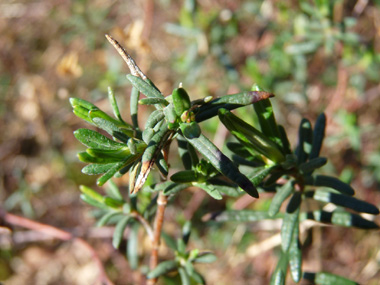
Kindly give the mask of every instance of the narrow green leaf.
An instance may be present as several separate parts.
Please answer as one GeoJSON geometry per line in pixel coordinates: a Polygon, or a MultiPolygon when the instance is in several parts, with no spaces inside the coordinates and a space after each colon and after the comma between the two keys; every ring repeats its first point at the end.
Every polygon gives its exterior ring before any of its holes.
{"type": "Polygon", "coordinates": [[[79,190],[85,195],[101,203],[103,203],[104,199],[104,197],[100,194],[91,188],[84,185],[80,185],[79,190]]]}
{"type": "Polygon", "coordinates": [[[285,253],[286,252],[288,251],[293,237],[293,233],[299,226],[299,208],[293,213],[285,213],[281,230],[281,243],[282,249],[285,253]]]}
{"type": "Polygon", "coordinates": [[[207,220],[212,220],[218,222],[251,222],[263,220],[268,219],[273,219],[281,217],[279,216],[270,216],[267,211],[262,211],[242,210],[226,210],[228,211],[216,212],[209,215],[207,220]]]}
{"type": "Polygon", "coordinates": [[[158,156],[155,163],[162,176],[166,178],[168,174],[169,170],[169,167],[165,159],[164,158],[162,153],[160,152],[158,155],[158,156]]]}
{"type": "Polygon", "coordinates": [[[317,158],[313,158],[306,162],[301,164],[299,167],[300,172],[304,174],[310,174],[315,170],[321,167],[327,163],[327,158],[323,157],[315,157],[317,158]]]}
{"type": "Polygon", "coordinates": [[[311,159],[315,158],[319,156],[322,145],[323,140],[325,135],[326,117],[324,113],[323,113],[318,116],[314,129],[313,134],[312,148],[309,157],[311,159]]]}
{"type": "Polygon", "coordinates": [[[273,94],[262,91],[247,91],[249,92],[244,92],[236,94],[228,95],[217,98],[207,103],[200,106],[196,113],[195,119],[197,122],[201,122],[217,115],[220,108],[223,108],[228,110],[232,110],[243,106],[250,105],[261,100],[267,99],[274,96],[273,94]]]}
{"type": "Polygon", "coordinates": [[[90,164],[82,168],[82,173],[89,175],[97,175],[105,173],[111,169],[113,166],[114,168],[115,163],[108,163],[106,164],[90,164]]]}
{"type": "Polygon", "coordinates": [[[198,162],[198,160],[196,164],[193,164],[191,154],[189,149],[188,146],[191,146],[195,154],[194,148],[190,145],[184,137],[178,134],[177,139],[178,146],[178,150],[179,156],[180,156],[185,169],[188,170],[192,169],[192,166],[195,166],[198,162]]]}
{"type": "Polygon", "coordinates": [[[101,201],[96,200],[89,196],[85,194],[81,194],[80,197],[83,201],[90,205],[98,208],[103,209],[109,210],[108,206],[107,206],[101,201]]]}
{"type": "Polygon", "coordinates": [[[202,189],[203,190],[212,197],[217,200],[221,200],[223,198],[219,191],[218,192],[217,188],[212,185],[205,183],[193,183],[193,185],[202,189]]]}
{"type": "Polygon", "coordinates": [[[289,181],[276,189],[277,191],[271,202],[268,212],[268,215],[272,217],[276,215],[278,213],[281,206],[284,201],[291,195],[294,190],[294,182],[293,180],[289,180],[289,181]]]}
{"type": "Polygon", "coordinates": [[[355,285],[360,284],[353,281],[338,275],[333,274],[325,272],[312,273],[310,272],[304,272],[303,277],[303,279],[310,281],[312,284],[333,285],[355,285]]]}
{"type": "Polygon", "coordinates": [[[128,236],[126,254],[128,260],[129,266],[130,266],[132,270],[136,270],[138,267],[138,252],[139,246],[138,248],[139,243],[139,239],[138,235],[139,225],[138,223],[132,223],[134,224],[130,227],[130,231],[128,236]]]}
{"type": "Polygon", "coordinates": [[[112,157],[96,157],[92,156],[86,152],[81,152],[77,153],[78,158],[81,162],[92,163],[103,163],[101,164],[110,163],[114,163],[118,161],[120,161],[120,159],[112,157]]]}
{"type": "Polygon", "coordinates": [[[313,176],[310,176],[305,180],[305,184],[308,185],[317,186],[328,187],[333,189],[343,194],[349,195],[351,196],[355,194],[353,188],[349,185],[334,177],[322,175],[317,175],[313,176]]]}
{"type": "Polygon", "coordinates": [[[91,110],[90,115],[91,117],[93,122],[100,128],[104,130],[112,136],[125,143],[127,143],[129,138],[133,136],[133,132],[132,130],[122,129],[112,122],[99,117],[92,117],[93,113],[91,110]]]}
{"type": "Polygon", "coordinates": [[[292,213],[297,209],[300,207],[302,201],[302,197],[300,192],[295,192],[292,196],[287,206],[286,211],[288,213],[292,213]]]}
{"type": "Polygon", "coordinates": [[[170,178],[173,182],[182,183],[190,182],[194,182],[198,181],[198,174],[196,171],[192,170],[186,170],[184,171],[180,171],[172,175],[170,178]]]}
{"type": "Polygon", "coordinates": [[[159,98],[153,97],[155,98],[144,98],[139,100],[138,103],[142,105],[151,105],[160,104],[165,106],[169,105],[169,102],[165,99],[159,98]]]}
{"type": "Polygon", "coordinates": [[[78,98],[69,98],[70,103],[73,108],[77,106],[80,106],[88,110],[94,109],[98,108],[95,105],[85,100],[78,98]]]}
{"type": "Polygon", "coordinates": [[[139,128],[138,121],[138,104],[140,93],[137,88],[133,87],[132,87],[130,99],[130,111],[132,122],[134,128],[137,129],[139,128]]]}
{"type": "Polygon", "coordinates": [[[191,278],[196,282],[198,283],[196,284],[202,284],[202,285],[206,284],[206,282],[204,278],[199,272],[194,269],[192,273],[191,278]]]}
{"type": "Polygon", "coordinates": [[[276,267],[275,271],[273,273],[270,281],[270,285],[284,285],[286,280],[287,265],[288,261],[287,254],[283,252],[281,252],[281,255],[276,267]]]}
{"type": "Polygon", "coordinates": [[[114,181],[111,180],[110,179],[106,185],[106,191],[107,195],[108,195],[113,198],[120,201],[124,201],[124,199],[120,192],[120,191],[118,187],[114,181]]]}
{"type": "Polygon", "coordinates": [[[198,256],[194,259],[194,263],[211,263],[216,261],[217,259],[217,258],[213,253],[209,252],[205,252],[198,254],[198,256]]]}
{"type": "Polygon", "coordinates": [[[198,137],[185,137],[191,145],[193,145],[195,149],[199,151],[204,157],[208,159],[211,164],[221,173],[225,176],[230,179],[241,187],[245,191],[250,195],[256,198],[259,196],[257,190],[249,179],[239,171],[239,170],[230,159],[226,156],[209,140],[202,134],[198,137]]]}
{"type": "Polygon", "coordinates": [[[273,110],[273,108],[271,104],[269,99],[265,99],[260,101],[253,104],[254,109],[258,118],[258,119],[262,133],[265,135],[274,142],[282,149],[284,149],[284,147],[282,141],[280,137],[280,133],[278,127],[273,110]]]}
{"type": "Polygon", "coordinates": [[[326,212],[326,211],[317,210],[312,212],[308,212],[303,215],[306,219],[314,220],[320,222],[328,224],[332,224],[345,227],[354,227],[364,229],[379,229],[379,226],[375,223],[371,221],[367,220],[356,214],[351,213],[343,211],[326,212]]]}
{"type": "Polygon", "coordinates": [[[313,136],[312,127],[310,121],[304,118],[301,121],[299,128],[299,138],[298,145],[296,151],[296,152],[298,159],[298,164],[305,163],[308,158],[311,151],[313,136]]]}
{"type": "Polygon", "coordinates": [[[164,261],[160,263],[151,271],[147,274],[147,278],[150,279],[156,278],[169,272],[174,270],[178,268],[178,263],[174,260],[167,260],[169,261],[164,261]]]}
{"type": "Polygon", "coordinates": [[[291,154],[292,153],[290,143],[285,130],[283,126],[282,125],[278,125],[278,128],[283,147],[283,153],[287,154],[291,154]]]}
{"type": "Polygon", "coordinates": [[[127,78],[132,84],[137,89],[146,96],[150,98],[158,98],[165,99],[161,92],[160,92],[155,88],[146,82],[142,79],[138,77],[129,74],[128,73],[127,78]]]}
{"type": "Polygon", "coordinates": [[[149,116],[147,120],[145,125],[145,129],[152,128],[153,128],[165,117],[163,111],[161,110],[154,110],[149,116]]]}
{"type": "Polygon", "coordinates": [[[110,197],[105,197],[104,202],[105,204],[111,208],[116,209],[121,209],[124,204],[124,202],[119,200],[114,199],[110,197]]]}
{"type": "Polygon", "coordinates": [[[244,121],[235,115],[225,109],[220,109],[218,114],[220,119],[225,126],[240,142],[246,146],[248,150],[251,149],[260,154],[263,155],[269,159],[274,162],[282,162],[285,158],[283,154],[282,154],[277,145],[262,133],[252,126],[248,124],[244,121]]]}
{"type": "Polygon", "coordinates": [[[113,110],[115,116],[119,121],[124,122],[124,121],[121,116],[117,102],[113,91],[111,87],[108,87],[108,98],[111,104],[111,106],[113,110]]]}
{"type": "Polygon", "coordinates": [[[114,217],[114,216],[121,215],[121,213],[119,212],[114,211],[110,211],[105,214],[97,221],[96,225],[97,227],[101,227],[107,224],[110,219],[114,217]]]}
{"type": "Polygon", "coordinates": [[[366,202],[355,198],[350,196],[343,195],[329,192],[321,190],[317,190],[315,191],[310,191],[306,192],[306,196],[314,199],[315,200],[328,203],[332,203],[336,205],[348,208],[358,212],[367,213],[371,214],[376,215],[380,213],[378,208],[372,204],[366,202]]]}
{"type": "Polygon", "coordinates": [[[177,269],[179,270],[178,271],[181,279],[181,284],[184,285],[189,285],[191,284],[190,279],[185,269],[181,267],[177,269]]]}
{"type": "Polygon", "coordinates": [[[116,161],[120,161],[125,159],[126,157],[131,156],[131,153],[128,147],[124,146],[123,148],[116,150],[108,150],[98,149],[88,148],[86,151],[88,154],[94,157],[104,158],[105,159],[109,159],[113,158],[115,162],[116,161]]]}
{"type": "Polygon", "coordinates": [[[178,120],[178,118],[175,112],[173,104],[170,104],[163,109],[163,110],[165,117],[167,124],[168,122],[169,129],[173,129],[178,127],[177,118],[178,120]]]}
{"type": "Polygon", "coordinates": [[[273,171],[273,169],[277,166],[270,166],[272,167],[265,166],[261,166],[263,167],[258,167],[254,168],[252,172],[248,174],[247,175],[247,176],[249,179],[254,185],[254,186],[258,186],[268,175],[269,173],[273,171]]]}
{"type": "Polygon", "coordinates": [[[92,120],[89,116],[89,110],[83,107],[79,106],[75,106],[73,109],[73,113],[78,117],[84,120],[93,125],[95,125],[92,120]]]}
{"type": "Polygon", "coordinates": [[[297,283],[300,281],[302,274],[302,253],[299,238],[299,227],[295,227],[293,234],[292,240],[290,245],[288,255],[290,270],[291,275],[293,280],[297,283]]]}
{"type": "Polygon", "coordinates": [[[117,142],[116,142],[97,132],[89,129],[79,129],[74,132],[74,135],[78,141],[79,141],[86,146],[91,148],[104,149],[111,149],[116,150],[121,148],[125,146],[124,144],[117,142]]]}
{"type": "Polygon", "coordinates": [[[143,140],[146,144],[150,144],[149,143],[155,133],[153,129],[151,128],[147,128],[143,131],[142,136],[143,140]]]}
{"type": "Polygon", "coordinates": [[[120,170],[126,163],[125,161],[120,161],[122,162],[115,163],[113,167],[109,169],[106,173],[97,180],[97,185],[100,186],[104,185],[108,180],[114,176],[116,172],[120,170]]]}
{"type": "Polygon", "coordinates": [[[122,240],[124,233],[124,232],[131,217],[129,215],[123,217],[117,222],[113,236],[112,244],[114,248],[118,249],[122,240]]]}

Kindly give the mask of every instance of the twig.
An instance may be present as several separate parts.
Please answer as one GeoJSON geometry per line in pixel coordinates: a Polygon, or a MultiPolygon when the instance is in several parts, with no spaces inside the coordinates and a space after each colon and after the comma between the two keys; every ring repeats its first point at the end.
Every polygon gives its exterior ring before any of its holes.
{"type": "Polygon", "coordinates": [[[67,241],[71,240],[79,244],[90,252],[95,263],[98,268],[99,272],[99,279],[102,284],[107,285],[111,285],[113,284],[108,278],[105,271],[100,259],[93,248],[84,240],[80,238],[76,237],[70,233],[56,228],[52,226],[33,221],[26,218],[14,215],[0,210],[0,214],[2,219],[9,224],[37,231],[44,234],[55,238],[61,240],[67,241]]]}
{"type": "Polygon", "coordinates": [[[132,75],[140,77],[144,80],[147,80],[147,77],[141,70],[133,59],[121,45],[113,38],[107,34],[105,36],[107,39],[114,47],[118,52],[123,59],[127,64],[129,68],[132,75]]]}
{"type": "MultiPolygon", "coordinates": [[[[157,266],[158,262],[158,253],[160,242],[161,232],[164,219],[164,213],[166,208],[167,202],[167,197],[163,194],[162,190],[159,194],[157,201],[157,212],[155,217],[154,226],[154,239],[152,245],[152,250],[150,260],[150,270],[154,269],[157,266]]],[[[155,279],[150,279],[147,284],[150,285],[155,284],[157,280],[155,279]]]]}

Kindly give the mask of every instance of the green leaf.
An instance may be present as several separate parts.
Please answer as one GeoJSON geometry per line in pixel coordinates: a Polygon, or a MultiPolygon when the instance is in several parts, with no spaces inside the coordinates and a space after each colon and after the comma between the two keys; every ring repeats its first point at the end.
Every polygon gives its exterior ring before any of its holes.
{"type": "MultiPolygon", "coordinates": [[[[173,104],[170,104],[163,109],[163,110],[165,117],[166,120],[168,124],[175,124],[176,127],[178,127],[178,123],[177,125],[176,122],[178,118],[175,112],[173,104]]],[[[170,125],[169,126],[170,128],[170,125]]]]}
{"type": "Polygon", "coordinates": [[[144,105],[151,105],[160,104],[165,106],[169,105],[169,103],[166,99],[158,98],[143,98],[138,101],[139,104],[144,105]]]}
{"type": "Polygon", "coordinates": [[[283,252],[281,252],[281,255],[276,267],[276,268],[271,277],[270,284],[273,285],[284,285],[285,283],[286,278],[287,266],[288,261],[287,254],[283,252]]]}
{"type": "Polygon", "coordinates": [[[91,188],[84,185],[80,185],[79,190],[85,195],[101,203],[103,203],[104,199],[104,197],[100,194],[91,188]]]}
{"type": "Polygon", "coordinates": [[[304,213],[301,217],[304,218],[328,224],[332,224],[345,227],[354,227],[364,229],[379,229],[379,226],[375,223],[371,221],[367,220],[356,214],[351,213],[343,211],[339,211],[329,212],[320,210],[316,210],[316,211],[304,213]]]}
{"type": "Polygon", "coordinates": [[[177,269],[179,270],[178,271],[181,279],[181,284],[184,285],[190,285],[191,283],[188,275],[185,269],[181,267],[177,269]]]}
{"type": "Polygon", "coordinates": [[[120,121],[125,123],[121,116],[117,102],[113,91],[111,87],[108,87],[108,98],[111,104],[111,106],[113,110],[115,117],[120,121]]]}
{"type": "Polygon", "coordinates": [[[297,209],[300,207],[302,201],[302,197],[300,192],[295,192],[291,198],[287,206],[286,211],[288,213],[292,213],[297,209]]]}
{"type": "Polygon", "coordinates": [[[217,188],[212,185],[204,183],[193,183],[193,185],[202,189],[203,190],[212,197],[217,200],[221,200],[223,198],[219,191],[218,192],[217,188]]]}
{"type": "Polygon", "coordinates": [[[254,168],[252,172],[248,174],[247,175],[247,176],[252,183],[256,186],[257,186],[266,178],[269,173],[273,171],[273,169],[277,166],[270,166],[272,167],[265,166],[261,166],[263,167],[258,167],[254,168]]]}
{"type": "Polygon", "coordinates": [[[312,198],[315,200],[328,203],[332,203],[336,205],[348,208],[358,212],[367,213],[371,214],[376,215],[380,213],[378,208],[371,204],[353,197],[334,193],[329,192],[321,190],[311,191],[306,192],[306,197],[312,198]]]}
{"type": "Polygon", "coordinates": [[[293,280],[297,283],[300,281],[302,274],[302,252],[300,247],[299,234],[299,230],[297,227],[296,229],[293,233],[293,235],[288,254],[290,270],[291,275],[293,280]]]}
{"type": "Polygon", "coordinates": [[[97,221],[96,225],[97,227],[101,227],[107,224],[110,219],[114,217],[114,216],[121,215],[121,213],[119,212],[114,211],[110,211],[105,214],[97,221]]]}
{"type": "Polygon", "coordinates": [[[119,200],[114,199],[110,197],[105,197],[104,200],[105,204],[111,208],[117,209],[121,209],[124,204],[124,202],[119,200]]]}
{"type": "Polygon", "coordinates": [[[174,260],[167,260],[169,261],[164,261],[160,263],[151,271],[147,274],[147,278],[150,279],[156,278],[169,272],[174,270],[178,268],[178,263],[174,260]]]}
{"type": "Polygon", "coordinates": [[[221,121],[226,127],[240,142],[246,146],[249,151],[251,149],[260,154],[263,155],[272,161],[277,163],[283,161],[285,158],[279,149],[277,145],[262,133],[241,119],[225,109],[220,109],[218,114],[221,121]]]}
{"type": "Polygon", "coordinates": [[[155,133],[155,131],[151,128],[147,128],[143,131],[142,136],[143,140],[146,144],[150,144],[149,143],[155,133]]]}
{"type": "Polygon", "coordinates": [[[181,123],[180,126],[182,132],[185,138],[190,138],[188,139],[194,138],[198,138],[201,134],[201,130],[199,126],[196,122],[192,122],[190,123],[181,123]]]}
{"type": "Polygon", "coordinates": [[[192,272],[191,277],[196,283],[197,281],[197,284],[206,284],[206,282],[204,278],[199,272],[194,269],[192,272]]]}
{"type": "Polygon", "coordinates": [[[299,169],[301,173],[306,174],[310,174],[315,170],[321,167],[327,163],[327,158],[323,157],[315,157],[317,158],[313,158],[306,162],[299,165],[299,169]]]}
{"type": "Polygon", "coordinates": [[[305,280],[309,280],[312,284],[331,285],[357,285],[358,283],[338,275],[333,274],[325,272],[312,273],[310,272],[304,272],[303,277],[305,280]]]}
{"type": "Polygon", "coordinates": [[[350,195],[351,196],[355,194],[353,188],[349,185],[341,181],[337,178],[329,176],[321,175],[316,175],[314,176],[309,176],[305,181],[305,185],[319,186],[332,188],[341,193],[346,195],[350,195]]]}
{"type": "Polygon", "coordinates": [[[77,106],[83,107],[84,108],[88,110],[94,109],[98,108],[95,105],[85,100],[78,98],[69,98],[70,103],[73,108],[77,106]]]}
{"type": "Polygon", "coordinates": [[[86,146],[91,148],[102,149],[108,149],[117,150],[125,146],[126,145],[118,142],[116,142],[97,132],[89,129],[79,129],[74,132],[74,135],[78,141],[79,141],[86,146]]]}
{"type": "Polygon", "coordinates": [[[299,208],[293,213],[285,213],[281,230],[281,243],[282,249],[285,253],[286,252],[288,251],[293,237],[293,233],[299,226],[299,208]]]}
{"type": "Polygon", "coordinates": [[[149,116],[147,120],[145,125],[145,129],[149,129],[149,128],[153,129],[156,125],[164,119],[164,114],[162,110],[154,110],[149,116]]]}
{"type": "Polygon", "coordinates": [[[178,134],[177,137],[178,147],[178,151],[182,161],[185,169],[188,170],[192,169],[192,167],[195,167],[199,162],[199,160],[193,146],[187,142],[187,140],[182,136],[178,134]]]}
{"type": "Polygon", "coordinates": [[[311,159],[315,158],[319,156],[322,145],[323,140],[325,135],[326,117],[324,113],[323,113],[318,116],[314,129],[313,134],[312,148],[309,157],[311,159]]]}
{"type": "Polygon", "coordinates": [[[91,155],[86,152],[79,152],[77,155],[79,160],[82,162],[91,163],[99,163],[103,164],[108,163],[114,163],[118,161],[120,161],[120,159],[112,157],[96,157],[91,155]]]}
{"type": "Polygon", "coordinates": [[[185,89],[181,88],[177,88],[173,90],[172,94],[172,98],[175,112],[176,112],[177,116],[181,116],[184,111],[188,110],[191,106],[190,98],[185,89]]]}
{"type": "Polygon", "coordinates": [[[117,222],[113,236],[112,244],[114,248],[118,249],[122,240],[124,233],[124,232],[131,217],[129,215],[123,217],[117,222]]]}
{"type": "Polygon", "coordinates": [[[313,136],[312,127],[310,121],[304,118],[301,121],[299,128],[299,138],[298,145],[296,151],[296,152],[298,159],[298,164],[305,163],[308,158],[311,151],[313,136]]]}
{"type": "Polygon", "coordinates": [[[217,259],[217,258],[213,253],[209,252],[201,252],[203,253],[199,253],[197,257],[192,261],[195,263],[211,263],[216,261],[217,259]]]}
{"type": "Polygon", "coordinates": [[[100,128],[104,130],[112,136],[125,143],[127,143],[129,138],[133,136],[133,131],[119,128],[117,125],[112,122],[99,117],[96,117],[96,114],[94,115],[93,111],[90,111],[90,116],[93,122],[100,128]]]}
{"type": "Polygon", "coordinates": [[[128,237],[126,254],[129,265],[133,271],[138,269],[138,252],[139,246],[138,248],[139,243],[139,239],[138,235],[139,225],[138,223],[135,223],[131,226],[130,231],[128,237]]]}
{"type": "Polygon", "coordinates": [[[263,220],[268,219],[273,219],[281,217],[279,215],[275,216],[274,217],[269,215],[267,211],[263,211],[241,210],[226,210],[228,211],[217,212],[213,213],[208,216],[208,220],[212,220],[218,222],[251,222],[263,220]]]}
{"type": "Polygon", "coordinates": [[[108,195],[113,198],[120,201],[124,201],[124,199],[120,192],[120,191],[118,187],[114,181],[111,180],[110,179],[106,185],[106,191],[107,195],[108,195]]]}
{"type": "Polygon", "coordinates": [[[97,180],[97,185],[100,186],[104,185],[108,180],[114,176],[116,172],[117,172],[122,168],[123,168],[126,163],[125,161],[120,161],[122,162],[115,163],[113,167],[109,169],[106,173],[97,180]]]}
{"type": "Polygon", "coordinates": [[[290,143],[285,130],[283,126],[282,125],[278,125],[278,128],[283,147],[283,153],[287,154],[291,154],[291,148],[290,143]]]}
{"type": "Polygon", "coordinates": [[[269,99],[265,99],[260,101],[253,104],[254,109],[258,118],[259,124],[260,124],[261,132],[274,142],[282,149],[284,149],[277,123],[275,117],[272,106],[269,99]]]}
{"type": "Polygon", "coordinates": [[[242,174],[232,161],[226,156],[209,140],[202,134],[198,137],[185,137],[191,145],[203,155],[218,171],[231,180],[237,184],[245,191],[250,195],[258,199],[258,193],[256,189],[252,183],[246,176],[242,174]]]}
{"type": "Polygon", "coordinates": [[[247,91],[249,92],[244,92],[236,94],[228,95],[217,98],[211,101],[200,106],[196,113],[195,119],[197,122],[201,122],[217,115],[219,109],[223,108],[228,110],[232,110],[240,107],[252,104],[261,100],[267,99],[274,96],[273,94],[267,92],[261,91],[247,91]]]}
{"type": "MultiPolygon", "coordinates": [[[[131,156],[131,153],[128,147],[124,146],[123,148],[116,150],[107,150],[88,148],[86,151],[88,154],[94,157],[105,158],[103,159],[109,158],[109,159],[113,158],[115,162],[116,161],[120,161],[125,159],[126,157],[131,156]]],[[[144,149],[144,146],[141,148],[144,149]]]]}
{"type": "Polygon", "coordinates": [[[272,217],[276,215],[278,213],[281,206],[284,201],[291,195],[294,190],[294,183],[296,183],[292,180],[289,180],[289,181],[276,189],[277,191],[271,202],[268,212],[268,215],[272,217]]]}
{"type": "Polygon", "coordinates": [[[96,200],[89,196],[85,194],[81,194],[80,197],[86,203],[98,208],[103,209],[109,210],[108,206],[103,203],[103,201],[100,201],[96,200]]]}
{"type": "Polygon", "coordinates": [[[82,173],[89,175],[97,175],[105,173],[111,169],[115,164],[116,163],[108,163],[106,164],[91,164],[86,166],[82,168],[82,173]]]}
{"type": "Polygon", "coordinates": [[[132,86],[130,101],[130,111],[132,122],[134,128],[137,129],[139,128],[138,121],[138,104],[140,93],[137,88],[133,87],[132,86]]]}
{"type": "Polygon", "coordinates": [[[198,174],[196,171],[192,170],[186,170],[184,171],[180,171],[172,175],[170,178],[173,182],[179,183],[194,182],[198,181],[198,174]]]}
{"type": "Polygon", "coordinates": [[[165,99],[165,98],[162,94],[162,93],[145,81],[139,77],[134,76],[130,74],[129,73],[126,77],[132,84],[135,88],[136,88],[142,93],[149,98],[158,98],[165,99]]]}

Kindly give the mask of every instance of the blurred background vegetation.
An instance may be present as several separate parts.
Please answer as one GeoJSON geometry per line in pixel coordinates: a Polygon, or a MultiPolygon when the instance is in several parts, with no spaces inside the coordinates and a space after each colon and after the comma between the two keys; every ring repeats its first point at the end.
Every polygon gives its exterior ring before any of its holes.
{"type": "MultiPolygon", "coordinates": [[[[329,158],[325,171],[351,183],[359,198],[380,206],[380,84],[380,1],[353,0],[267,1],[232,1],[218,0],[196,1],[149,0],[141,1],[53,0],[49,1],[5,0],[0,3],[0,183],[1,209],[70,231],[89,240],[103,261],[110,277],[117,284],[137,284],[141,275],[130,270],[122,252],[115,251],[111,246],[112,228],[93,228],[93,219],[87,206],[79,199],[78,184],[93,186],[96,178],[83,175],[75,153],[81,148],[72,133],[75,129],[86,126],[72,114],[68,97],[79,97],[94,103],[104,110],[110,110],[106,94],[107,86],[112,86],[123,109],[124,118],[129,118],[128,97],[131,87],[125,77],[127,67],[103,36],[108,32],[124,46],[166,96],[181,81],[193,99],[210,95],[217,96],[249,89],[254,83],[277,95],[272,101],[278,121],[286,127],[294,146],[299,122],[303,116],[314,122],[319,113],[324,111],[328,117],[327,138],[321,154],[329,158]]],[[[255,203],[231,200],[215,201],[199,192],[190,192],[180,196],[168,209],[164,230],[175,235],[180,233],[180,225],[186,219],[192,219],[195,229],[191,242],[197,247],[215,251],[220,260],[199,269],[210,284],[266,284],[276,264],[276,249],[255,254],[253,244],[277,233],[276,225],[239,224],[204,224],[201,217],[209,211],[227,208],[267,209],[270,196],[263,195],[255,203]]],[[[91,284],[94,279],[94,267],[91,256],[69,243],[47,240],[33,232],[16,229],[13,241],[9,242],[9,234],[1,232],[0,280],[7,280],[6,284],[91,284]]],[[[351,278],[362,284],[376,284],[380,276],[380,238],[377,232],[326,227],[313,229],[312,244],[306,254],[304,268],[315,271],[324,270],[351,278]]],[[[220,147],[226,139],[226,130],[215,120],[207,124],[208,135],[220,147]]],[[[237,111],[248,121],[255,124],[251,109],[237,111]]],[[[115,181],[126,190],[127,177],[115,181]]],[[[143,106],[140,120],[144,121],[149,107],[143,106]]]]}

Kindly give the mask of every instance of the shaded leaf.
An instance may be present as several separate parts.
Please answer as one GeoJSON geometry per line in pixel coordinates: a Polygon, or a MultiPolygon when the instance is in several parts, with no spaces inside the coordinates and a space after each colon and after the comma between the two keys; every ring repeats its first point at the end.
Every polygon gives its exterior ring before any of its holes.
{"type": "Polygon", "coordinates": [[[312,273],[310,272],[304,272],[303,277],[305,280],[309,280],[312,284],[331,285],[357,285],[358,283],[338,275],[333,274],[325,272],[312,273]]]}
{"type": "Polygon", "coordinates": [[[151,271],[147,274],[147,278],[149,279],[156,278],[169,272],[175,270],[178,266],[177,262],[174,260],[167,260],[169,261],[164,261],[160,263],[151,271]]]}
{"type": "Polygon", "coordinates": [[[268,219],[273,219],[281,217],[279,215],[275,216],[274,217],[269,215],[267,211],[262,211],[242,210],[226,210],[228,211],[217,212],[209,214],[204,219],[211,220],[218,222],[251,222],[263,220],[268,219]]]}
{"type": "Polygon", "coordinates": [[[116,142],[97,132],[89,129],[79,129],[74,132],[74,135],[78,141],[79,141],[86,146],[90,148],[112,150],[117,150],[126,146],[124,144],[117,142],[116,142]]]}
{"type": "Polygon", "coordinates": [[[325,135],[326,117],[324,113],[323,113],[318,116],[314,129],[313,134],[312,148],[309,157],[311,159],[315,158],[319,156],[322,145],[323,140],[325,135]]]}
{"type": "Polygon", "coordinates": [[[123,217],[117,222],[113,236],[112,244],[114,248],[118,249],[122,240],[124,232],[131,217],[129,215],[123,217]]]}
{"type": "Polygon", "coordinates": [[[317,175],[313,176],[309,176],[305,181],[305,185],[320,186],[332,188],[343,194],[349,195],[351,196],[355,194],[353,188],[349,185],[334,177],[322,175],[317,175]]]}
{"type": "Polygon", "coordinates": [[[268,215],[272,217],[276,215],[278,213],[281,206],[284,201],[291,195],[294,190],[294,182],[293,180],[289,180],[289,181],[281,186],[276,188],[276,193],[272,200],[268,211],[268,215]]]}

